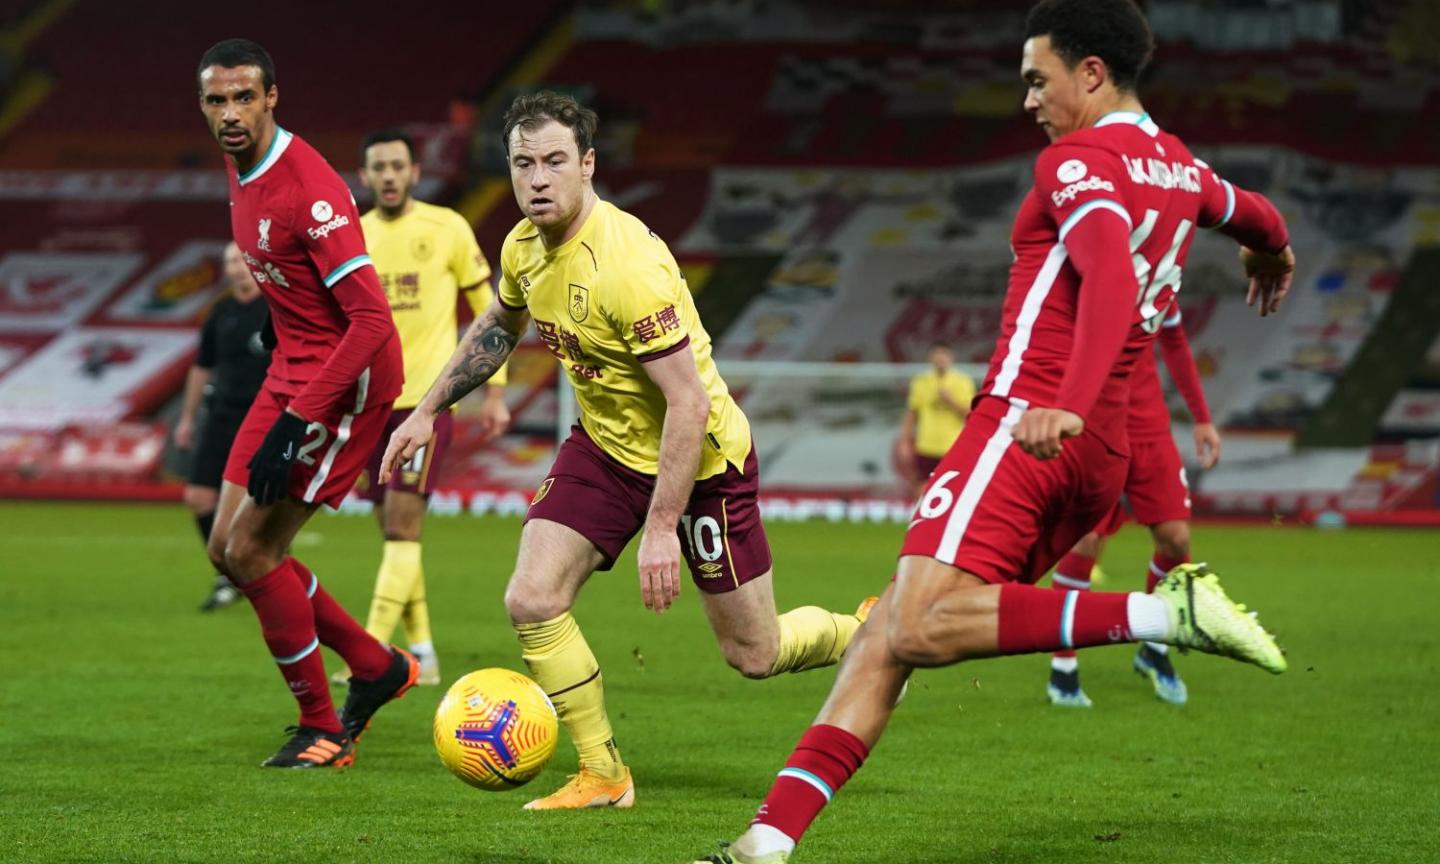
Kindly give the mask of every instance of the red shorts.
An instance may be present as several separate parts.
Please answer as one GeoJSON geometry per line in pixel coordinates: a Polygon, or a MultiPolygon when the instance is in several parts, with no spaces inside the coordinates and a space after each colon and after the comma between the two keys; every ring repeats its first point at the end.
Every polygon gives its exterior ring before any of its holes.
{"type": "MultiPolygon", "coordinates": [[[[590,540],[606,558],[600,569],[610,570],[632,537],[643,527],[656,478],[629,468],[603,451],[578,424],[560,449],[551,470],[532,500],[525,520],[544,519],[566,525],[590,540]]],[[[725,593],[771,570],[772,557],[760,518],[757,496],[759,485],[758,462],[752,446],[742,472],[729,465],[724,473],[696,482],[686,510],[677,528],[683,553],[697,588],[708,593],[725,593]]]]}
{"type": "Polygon", "coordinates": [[[1109,449],[1090,432],[1065,441],[1061,456],[1044,462],[1021,451],[1011,436],[1024,408],[997,397],[981,398],[958,439],[944,457],[918,503],[900,553],[934,558],[991,582],[1036,582],[1115,506],[1124,484],[1128,459],[1109,449]]]}
{"type": "Polygon", "coordinates": [[[379,476],[382,462],[391,435],[413,413],[413,408],[392,410],[380,438],[372,452],[356,487],[357,492],[363,499],[380,503],[388,490],[428,496],[434,479],[438,475],[443,458],[453,438],[454,426],[453,412],[447,410],[436,416],[432,440],[417,450],[412,458],[399,466],[384,483],[379,476]]]}
{"type": "MultiPolygon", "coordinates": [[[[1125,500],[1136,521],[1145,526],[1152,526],[1169,521],[1181,520],[1188,521],[1191,517],[1191,500],[1185,468],[1172,439],[1131,440],[1131,459],[1124,488],[1125,500]]],[[[1126,521],[1125,507],[1118,503],[1113,511],[1096,530],[1103,536],[1114,535],[1126,521]]]]}
{"type": "MultiPolygon", "coordinates": [[[[358,413],[345,413],[342,406],[337,406],[311,421],[291,472],[289,494],[307,503],[323,503],[337,508],[352,488],[376,444],[382,437],[392,404],[388,403],[365,407],[358,413]]],[[[248,483],[248,462],[291,399],[261,388],[234,439],[224,471],[224,480],[245,487],[248,483]]]]}

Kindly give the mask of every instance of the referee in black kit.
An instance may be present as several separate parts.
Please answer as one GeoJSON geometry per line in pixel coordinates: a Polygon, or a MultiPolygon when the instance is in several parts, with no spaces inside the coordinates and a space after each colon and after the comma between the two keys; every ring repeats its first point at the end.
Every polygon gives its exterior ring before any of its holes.
{"type": "MultiPolygon", "coordinates": [[[[194,450],[183,499],[194,515],[205,549],[215,516],[224,467],[236,432],[265,378],[270,360],[270,350],[263,332],[268,325],[268,313],[259,288],[233,241],[224,250],[224,275],[228,291],[214,303],[203,325],[197,357],[187,376],[181,414],[174,431],[175,443],[180,450],[194,450]]],[[[209,611],[232,604],[240,595],[224,576],[217,573],[211,591],[199,609],[209,611]]]]}

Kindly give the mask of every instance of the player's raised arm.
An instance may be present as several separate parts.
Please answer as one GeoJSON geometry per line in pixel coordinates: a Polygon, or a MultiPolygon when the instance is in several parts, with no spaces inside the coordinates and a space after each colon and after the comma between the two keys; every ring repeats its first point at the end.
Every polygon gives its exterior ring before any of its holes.
{"type": "Polygon", "coordinates": [[[383,459],[380,476],[389,476],[399,464],[413,456],[416,450],[430,440],[435,416],[490,379],[513,351],[529,324],[529,316],[524,308],[512,308],[497,300],[467,328],[446,366],[414,411],[392,436],[383,459]]]}
{"type": "Polygon", "coordinates": [[[1277,311],[1292,283],[1295,260],[1284,219],[1270,201],[1259,193],[1234,186],[1212,170],[1201,173],[1204,201],[1201,214],[1202,225],[1234,239],[1241,244],[1240,259],[1249,282],[1246,301],[1264,317],[1277,311]]]}

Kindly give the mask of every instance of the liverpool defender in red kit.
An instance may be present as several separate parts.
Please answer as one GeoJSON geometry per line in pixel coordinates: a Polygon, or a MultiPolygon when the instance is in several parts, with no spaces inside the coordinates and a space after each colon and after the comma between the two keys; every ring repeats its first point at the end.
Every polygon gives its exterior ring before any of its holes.
{"type": "Polygon", "coordinates": [[[1177,288],[1194,228],[1214,228],[1240,241],[1252,298],[1263,315],[1275,311],[1289,284],[1293,263],[1284,222],[1265,199],[1224,182],[1145,114],[1134,87],[1154,45],[1147,24],[1132,0],[1041,0],[1027,17],[1021,73],[1027,88],[1024,105],[1053,142],[1036,160],[1034,188],[1021,205],[1012,233],[1014,255],[998,344],[966,428],[936,469],[906,534],[895,579],[850,644],[828,699],[776,780],[748,831],[700,861],[747,864],[784,863],[812,821],[862,763],[884,730],[912,668],[948,665],[962,660],[1149,639],[1242,659],[1278,673],[1287,666],[1281,650],[1254,618],[1227,598],[1214,574],[1193,565],[1178,566],[1153,593],[1056,592],[1033,584],[1116,504],[1127,473],[1128,376],[1139,352],[1148,349],[1177,288]]]}
{"type": "Polygon", "coordinates": [[[354,743],[379,707],[414,685],[419,668],[412,656],[374,640],[320,585],[312,571],[285,553],[297,532],[320,504],[339,505],[376,445],[403,381],[400,347],[387,301],[366,252],[357,210],[346,184],[313,148],[276,124],[273,113],[278,97],[272,60],[259,44],[232,38],[216,44],[203,54],[197,69],[201,108],[227,160],[233,237],[268,301],[277,342],[267,377],[238,433],[229,455],[209,549],[212,560],[247,596],[259,617],[263,637],[301,709],[286,745],[263,764],[274,767],[342,766],[352,762],[354,743]],[[322,643],[341,654],[353,672],[344,709],[338,717],[332,705],[319,647],[322,643]]]}

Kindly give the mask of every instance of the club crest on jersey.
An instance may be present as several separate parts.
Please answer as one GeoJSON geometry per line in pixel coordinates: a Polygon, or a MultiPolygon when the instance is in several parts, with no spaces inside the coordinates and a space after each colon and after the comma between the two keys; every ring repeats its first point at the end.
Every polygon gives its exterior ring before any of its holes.
{"type": "Polygon", "coordinates": [[[271,218],[261,218],[258,223],[258,241],[257,245],[260,250],[266,252],[271,252],[269,233],[272,222],[271,218]]]}
{"type": "Polygon", "coordinates": [[[1078,159],[1071,159],[1062,163],[1057,170],[1057,179],[1064,183],[1073,183],[1083,178],[1088,172],[1087,164],[1078,159]]]}
{"type": "Polygon", "coordinates": [[[425,237],[416,237],[411,244],[411,251],[414,258],[418,261],[426,261],[433,255],[433,246],[431,240],[425,237]]]}
{"type": "Polygon", "coordinates": [[[586,287],[571,283],[569,287],[568,310],[571,319],[576,323],[581,323],[588,318],[589,311],[589,293],[586,287]]]}

